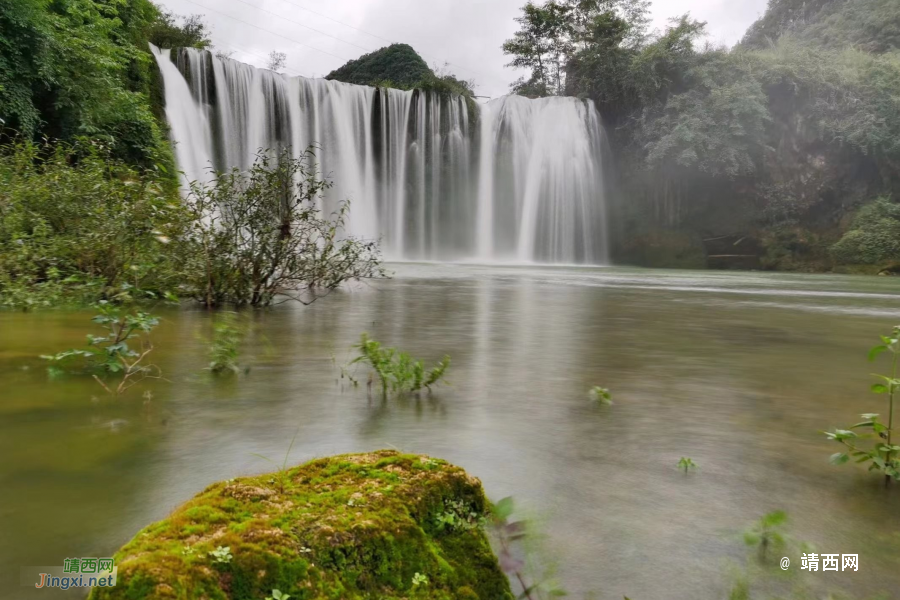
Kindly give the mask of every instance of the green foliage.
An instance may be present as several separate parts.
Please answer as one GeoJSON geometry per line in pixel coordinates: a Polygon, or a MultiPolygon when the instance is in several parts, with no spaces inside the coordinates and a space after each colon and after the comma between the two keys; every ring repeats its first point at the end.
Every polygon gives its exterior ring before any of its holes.
{"type": "Polygon", "coordinates": [[[869,471],[877,471],[884,474],[886,486],[892,479],[900,482],[900,445],[895,444],[895,433],[893,429],[895,395],[900,389],[897,369],[900,358],[900,326],[895,326],[890,336],[881,336],[881,344],[871,349],[868,360],[873,361],[881,354],[887,352],[891,358],[891,376],[876,375],[882,382],[871,385],[871,392],[887,396],[888,410],[888,418],[884,422],[879,414],[869,413],[861,415],[862,421],[845,429],[836,429],[826,433],[827,438],[844,445],[847,450],[831,455],[831,463],[838,465],[847,463],[852,457],[856,463],[868,464],[869,471]],[[873,443],[869,446],[862,446],[861,442],[870,439],[873,443]],[[856,433],[859,429],[864,433],[856,433]]]}
{"type": "Polygon", "coordinates": [[[589,392],[589,396],[592,401],[599,404],[608,406],[613,404],[611,393],[608,389],[598,386],[594,386],[589,392]]]}
{"type": "Polygon", "coordinates": [[[430,369],[426,369],[422,361],[411,358],[409,354],[399,351],[394,348],[385,348],[378,342],[369,338],[367,333],[362,333],[360,344],[354,347],[358,350],[359,356],[352,360],[349,365],[361,363],[367,364],[377,376],[381,384],[383,397],[387,397],[389,391],[396,394],[409,393],[416,393],[425,388],[430,392],[432,386],[439,382],[443,377],[450,364],[450,357],[446,356],[436,365],[430,369]]]}
{"type": "Polygon", "coordinates": [[[246,334],[245,328],[238,324],[238,317],[236,313],[228,312],[219,315],[215,323],[213,339],[209,349],[210,361],[208,368],[211,372],[217,375],[226,374],[237,374],[241,371],[238,359],[240,345],[246,334]]]}
{"type": "Polygon", "coordinates": [[[677,467],[684,472],[686,476],[689,470],[696,469],[699,467],[691,458],[686,457],[682,457],[678,462],[677,467]]]}
{"type": "Polygon", "coordinates": [[[887,198],[879,198],[861,208],[854,221],[852,227],[830,250],[838,263],[851,264],[876,264],[900,260],[900,206],[887,198]]]}
{"type": "Polygon", "coordinates": [[[209,37],[209,31],[201,15],[192,15],[185,17],[178,16],[168,11],[158,11],[149,26],[147,33],[148,41],[158,47],[167,49],[174,48],[190,47],[203,49],[212,46],[209,37]]]}
{"type": "MultiPolygon", "coordinates": [[[[752,28],[743,44],[731,50],[701,43],[706,25],[686,16],[674,19],[661,33],[647,33],[647,3],[639,0],[549,0],[527,3],[519,19],[519,31],[503,46],[516,67],[530,70],[512,89],[528,97],[564,94],[593,100],[605,121],[623,188],[612,204],[610,218],[619,223],[634,220],[623,232],[614,231],[614,257],[655,267],[669,261],[667,255],[632,249],[636,240],[659,239],[676,232],[698,240],[728,235],[762,241],[765,266],[772,268],[828,269],[831,265],[826,246],[835,240],[842,214],[862,196],[888,192],[900,179],[900,54],[891,51],[900,35],[900,4],[891,0],[772,0],[764,17],[752,28]],[[809,241],[801,252],[790,251],[781,244],[780,231],[788,228],[809,241]]],[[[894,228],[882,222],[871,231],[879,240],[896,237],[894,228]]],[[[852,232],[848,245],[864,235],[852,232]]]]}
{"type": "Polygon", "coordinates": [[[809,42],[832,48],[857,47],[867,52],[881,53],[890,51],[900,47],[900,8],[894,0],[855,0],[851,2],[840,0],[771,0],[765,15],[750,27],[742,43],[749,47],[764,48],[785,36],[792,35],[809,42]]]}
{"type": "Polygon", "coordinates": [[[158,171],[138,171],[111,157],[107,148],[97,143],[41,144],[19,141],[0,147],[0,301],[3,305],[24,308],[55,305],[65,302],[87,303],[102,299],[121,301],[164,297],[177,283],[175,260],[170,242],[181,235],[187,214],[158,171]]]}
{"type": "Polygon", "coordinates": [[[770,551],[777,554],[785,545],[786,539],[783,533],[783,528],[787,521],[787,514],[783,511],[774,511],[763,516],[743,533],[744,543],[750,547],[757,548],[760,560],[765,561],[770,551]]]}
{"type": "Polygon", "coordinates": [[[264,307],[277,302],[294,301],[309,304],[349,282],[384,276],[377,243],[346,236],[345,227],[350,202],[343,202],[335,215],[323,216],[317,206],[319,194],[331,186],[330,181],[321,178],[312,165],[314,156],[311,148],[295,159],[289,147],[276,156],[262,151],[246,173],[236,169],[215,175],[210,184],[192,183],[188,200],[191,228],[186,240],[184,276],[194,298],[208,306],[224,305],[264,307]]]}
{"type": "MultiPolygon", "coordinates": [[[[682,74],[683,84],[689,87],[688,91],[671,95],[661,109],[648,109],[645,113],[638,138],[646,153],[646,165],[653,170],[687,169],[713,176],[732,178],[755,172],[763,150],[765,129],[769,119],[766,97],[761,86],[752,75],[752,63],[739,53],[711,52],[706,54],[682,74]]],[[[662,84],[653,76],[642,93],[657,97],[663,89],[670,89],[672,82],[662,75],[662,84]]]]}
{"type": "Polygon", "coordinates": [[[220,564],[228,564],[234,559],[229,546],[218,546],[207,554],[211,557],[213,563],[220,564]]]}
{"type": "Polygon", "coordinates": [[[159,323],[159,318],[139,310],[128,310],[101,300],[97,307],[99,313],[91,320],[104,330],[104,335],[98,336],[88,333],[88,345],[86,349],[72,349],[52,355],[43,355],[42,358],[54,364],[67,364],[74,358],[84,359],[86,369],[108,393],[119,395],[146,379],[161,379],[161,371],[156,365],[150,364],[145,360],[154,348],[150,338],[150,333],[159,323]],[[98,374],[111,375],[120,378],[118,385],[111,387],[98,374]]]}
{"type": "Polygon", "coordinates": [[[279,589],[272,589],[272,596],[266,598],[266,600],[290,600],[291,596],[287,594],[282,593],[279,589]]]}
{"type": "Polygon", "coordinates": [[[375,85],[381,82],[390,82],[395,86],[404,89],[412,89],[419,82],[435,76],[427,64],[411,46],[404,44],[394,44],[362,56],[358,59],[350,61],[327,75],[325,79],[336,80],[359,85],[375,85]]]}
{"type": "Polygon", "coordinates": [[[155,66],[147,44],[150,34],[159,23],[161,12],[148,0],[121,0],[114,2],[98,0],[9,0],[0,5],[0,116],[6,126],[32,139],[42,135],[67,141],[79,136],[88,136],[107,145],[115,157],[146,167],[161,162],[171,162],[171,154],[150,102],[155,66]]]}

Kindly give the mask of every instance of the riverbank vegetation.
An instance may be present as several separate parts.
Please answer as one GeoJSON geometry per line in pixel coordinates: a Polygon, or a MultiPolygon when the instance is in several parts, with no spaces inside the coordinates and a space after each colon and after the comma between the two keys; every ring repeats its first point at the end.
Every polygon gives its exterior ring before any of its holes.
{"type": "Polygon", "coordinates": [[[174,164],[166,135],[158,74],[148,44],[206,47],[210,44],[204,23],[197,17],[182,19],[162,10],[148,0],[124,0],[120,2],[93,0],[7,0],[0,5],[0,118],[5,132],[14,131],[28,139],[38,140],[42,137],[71,141],[82,135],[106,146],[112,156],[134,166],[147,168],[159,164],[169,168],[174,164]]]}
{"type": "Polygon", "coordinates": [[[314,175],[306,162],[312,151],[294,159],[286,149],[279,155],[263,152],[248,172],[217,173],[209,183],[192,185],[188,203],[183,202],[163,170],[135,168],[116,158],[110,148],[95,142],[40,144],[18,140],[0,148],[0,304],[20,308],[92,303],[101,300],[120,303],[178,297],[192,298],[209,307],[228,305],[262,307],[287,300],[309,303],[350,281],[384,276],[377,243],[346,236],[345,225],[350,205],[344,203],[334,215],[324,215],[316,208],[317,195],[331,183],[314,175]]]}
{"type": "Polygon", "coordinates": [[[511,91],[532,97],[563,95],[593,99],[609,131],[611,173],[618,173],[611,218],[615,261],[652,266],[729,266],[786,270],[845,270],[876,273],[900,261],[900,251],[890,238],[897,221],[891,192],[900,180],[900,109],[900,59],[897,54],[900,5],[886,0],[772,0],[765,15],[749,29],[741,43],[730,49],[706,42],[706,25],[686,15],[675,20],[663,31],[649,30],[649,0],[551,0],[524,6],[517,34],[503,46],[514,66],[529,69],[529,75],[514,84],[511,91]]]}

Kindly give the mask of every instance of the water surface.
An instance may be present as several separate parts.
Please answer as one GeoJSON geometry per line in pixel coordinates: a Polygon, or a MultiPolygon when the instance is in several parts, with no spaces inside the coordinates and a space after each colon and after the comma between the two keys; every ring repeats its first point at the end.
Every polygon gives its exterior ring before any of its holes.
{"type": "MultiPolygon", "coordinates": [[[[827,457],[836,450],[819,431],[854,422],[860,412],[885,412],[883,398],[867,393],[874,367],[865,361],[867,349],[900,320],[900,283],[891,278],[573,268],[501,267],[395,264],[396,278],[350,293],[335,294],[310,307],[283,307],[253,316],[254,330],[244,355],[253,368],[246,377],[217,382],[204,372],[211,317],[200,309],[164,310],[154,355],[169,381],[144,386],[115,401],[89,379],[72,376],[51,379],[38,355],[78,346],[91,329],[89,312],[0,313],[0,598],[77,597],[77,593],[18,588],[20,566],[61,564],[67,556],[108,556],[143,526],[162,517],[213,481],[271,470],[254,452],[281,460],[295,432],[299,432],[290,460],[295,463],[319,456],[389,447],[447,458],[481,478],[491,498],[513,495],[529,514],[537,515],[548,538],[545,551],[559,562],[559,577],[575,596],[594,590],[599,598],[690,600],[727,597],[731,566],[748,561],[739,532],[764,513],[781,508],[790,514],[789,535],[823,553],[859,553],[859,573],[819,573],[787,580],[790,585],[900,598],[900,485],[885,493],[879,480],[852,466],[832,467],[827,457]],[[450,354],[449,383],[430,398],[373,402],[340,379],[340,369],[362,331],[432,362],[450,354]],[[586,393],[594,384],[612,389],[613,407],[593,407],[586,393]],[[674,468],[680,456],[691,456],[702,468],[686,477],[674,468]]],[[[788,553],[796,572],[800,553],[788,553]]]]}

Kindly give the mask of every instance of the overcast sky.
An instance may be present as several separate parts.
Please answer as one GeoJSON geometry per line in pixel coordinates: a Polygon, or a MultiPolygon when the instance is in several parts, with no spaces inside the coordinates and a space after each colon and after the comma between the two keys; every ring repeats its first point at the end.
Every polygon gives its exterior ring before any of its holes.
{"type": "MultiPolygon", "coordinates": [[[[516,30],[515,19],[526,0],[156,0],[160,4],[179,15],[202,14],[211,28],[213,42],[218,49],[233,51],[233,58],[263,67],[270,51],[277,50],[287,54],[286,74],[321,77],[349,60],[393,42],[404,42],[414,47],[430,65],[441,67],[448,62],[447,70],[464,79],[475,79],[478,93],[489,96],[502,95],[520,74],[504,66],[509,60],[499,48],[516,30]]],[[[670,18],[689,12],[693,17],[707,22],[711,41],[731,45],[740,39],[747,27],[765,10],[766,0],[654,0],[653,5],[653,26],[662,29],[670,18]]]]}

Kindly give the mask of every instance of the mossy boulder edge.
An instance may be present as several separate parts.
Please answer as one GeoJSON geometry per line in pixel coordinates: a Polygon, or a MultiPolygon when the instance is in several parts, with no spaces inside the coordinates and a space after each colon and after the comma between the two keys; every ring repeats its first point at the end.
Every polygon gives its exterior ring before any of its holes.
{"type": "Polygon", "coordinates": [[[508,581],[501,571],[480,523],[490,508],[479,480],[442,460],[390,451],[320,458],[283,472],[215,483],[161,521],[143,529],[114,556],[118,574],[115,588],[94,588],[88,600],[145,599],[263,600],[276,589],[296,600],[319,599],[467,599],[504,600],[512,598],[508,581]]]}

